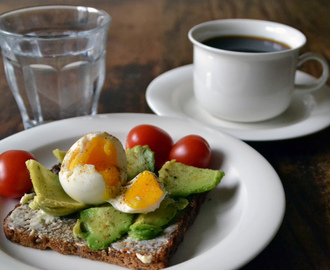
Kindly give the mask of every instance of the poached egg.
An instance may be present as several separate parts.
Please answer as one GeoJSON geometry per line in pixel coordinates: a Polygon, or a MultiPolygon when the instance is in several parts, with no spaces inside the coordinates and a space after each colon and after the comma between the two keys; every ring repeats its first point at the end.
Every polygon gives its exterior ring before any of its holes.
{"type": "Polygon", "coordinates": [[[59,175],[60,182],[64,190],[71,198],[84,204],[97,205],[108,202],[119,211],[129,213],[147,213],[153,211],[158,208],[166,193],[162,185],[159,181],[156,175],[148,171],[144,171],[127,183],[127,161],[125,151],[120,141],[115,137],[105,132],[92,132],[82,137],[73,144],[65,156],[61,168],[59,175]]]}
{"type": "Polygon", "coordinates": [[[148,171],[144,171],[138,175],[133,179],[126,184],[122,186],[118,195],[114,198],[109,199],[109,203],[111,203],[113,207],[122,212],[129,213],[146,213],[151,212],[157,209],[164,198],[166,194],[162,184],[159,181],[156,175],[148,171]]]}
{"type": "Polygon", "coordinates": [[[73,199],[82,203],[89,204],[100,204],[105,202],[117,195],[121,186],[127,182],[127,163],[125,151],[120,141],[115,137],[105,132],[93,132],[84,136],[74,143],[66,154],[62,163],[61,170],[59,174],[59,180],[65,192],[73,199]]]}

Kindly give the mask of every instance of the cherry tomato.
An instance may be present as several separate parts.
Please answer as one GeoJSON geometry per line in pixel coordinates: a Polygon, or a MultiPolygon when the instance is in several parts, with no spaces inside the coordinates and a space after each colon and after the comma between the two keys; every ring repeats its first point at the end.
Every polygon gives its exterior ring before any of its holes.
{"type": "Polygon", "coordinates": [[[196,135],[189,135],[180,139],[173,147],[170,152],[169,157],[170,160],[174,159],[178,162],[191,166],[202,168],[208,168],[211,162],[211,149],[208,143],[205,139],[200,136],[196,135]]]}
{"type": "Polygon", "coordinates": [[[144,124],[145,125],[140,125],[133,128],[129,133],[127,137],[126,144],[126,149],[132,148],[137,145],[142,145],[140,146],[148,145],[150,149],[154,152],[155,158],[155,167],[159,169],[168,159],[169,153],[174,143],[170,135],[166,132],[160,128],[152,125],[148,125],[144,124]]]}
{"type": "Polygon", "coordinates": [[[22,196],[32,188],[32,183],[30,179],[30,175],[25,163],[28,159],[36,159],[31,153],[21,150],[10,150],[5,152],[0,155],[0,195],[11,198],[17,198],[22,196]]]}

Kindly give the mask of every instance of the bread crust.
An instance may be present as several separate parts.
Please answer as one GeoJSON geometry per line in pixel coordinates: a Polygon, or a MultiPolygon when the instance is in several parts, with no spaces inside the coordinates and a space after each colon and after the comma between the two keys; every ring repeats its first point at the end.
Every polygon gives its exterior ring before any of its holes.
{"type": "Polygon", "coordinates": [[[43,250],[50,249],[65,255],[75,255],[93,260],[100,261],[125,267],[135,270],[145,270],[143,269],[154,270],[161,269],[169,266],[170,259],[176,251],[178,247],[183,240],[184,235],[187,230],[193,223],[198,214],[199,210],[208,193],[202,193],[189,196],[189,204],[181,213],[174,224],[169,227],[167,235],[161,235],[162,242],[154,247],[153,244],[158,239],[143,241],[143,244],[150,246],[148,249],[143,248],[139,248],[132,242],[128,243],[128,236],[116,244],[111,246],[106,250],[93,250],[89,249],[85,240],[77,239],[73,234],[73,229],[76,219],[71,217],[57,218],[47,224],[42,224],[41,228],[32,228],[29,222],[19,224],[15,224],[15,217],[17,221],[19,215],[32,219],[37,217],[38,211],[30,209],[27,204],[18,204],[6,217],[3,223],[4,233],[9,240],[17,244],[24,246],[43,250]],[[144,263],[142,258],[149,258],[144,263]]]}

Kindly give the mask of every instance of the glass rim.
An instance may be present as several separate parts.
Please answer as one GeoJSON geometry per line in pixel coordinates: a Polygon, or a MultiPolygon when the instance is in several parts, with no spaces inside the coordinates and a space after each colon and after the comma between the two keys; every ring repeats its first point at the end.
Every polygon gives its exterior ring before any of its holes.
{"type": "MultiPolygon", "coordinates": [[[[98,31],[103,28],[107,28],[111,22],[111,17],[106,11],[92,7],[79,5],[80,6],[68,5],[44,5],[42,6],[35,6],[17,9],[13,10],[0,14],[0,21],[5,18],[12,15],[21,13],[29,11],[44,10],[50,10],[54,9],[63,10],[75,10],[84,9],[90,12],[98,13],[104,16],[105,20],[99,25],[90,29],[83,29],[79,31],[70,33],[70,35],[64,37],[67,38],[75,38],[98,31]]],[[[49,36],[41,35],[43,36],[24,34],[16,33],[9,31],[5,30],[0,27],[0,35],[4,35],[12,37],[29,39],[50,40],[59,39],[63,38],[63,35],[57,36],[49,36]]]]}

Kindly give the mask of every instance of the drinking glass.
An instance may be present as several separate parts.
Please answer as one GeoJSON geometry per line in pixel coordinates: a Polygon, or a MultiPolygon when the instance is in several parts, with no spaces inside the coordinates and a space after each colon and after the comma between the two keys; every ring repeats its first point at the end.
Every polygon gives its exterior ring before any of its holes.
{"type": "Polygon", "coordinates": [[[25,129],[52,121],[60,119],[85,115],[93,115],[97,114],[98,101],[105,77],[105,62],[107,34],[111,18],[106,12],[89,7],[75,6],[41,6],[11,11],[0,16],[0,42],[7,81],[18,105],[25,129]]]}

